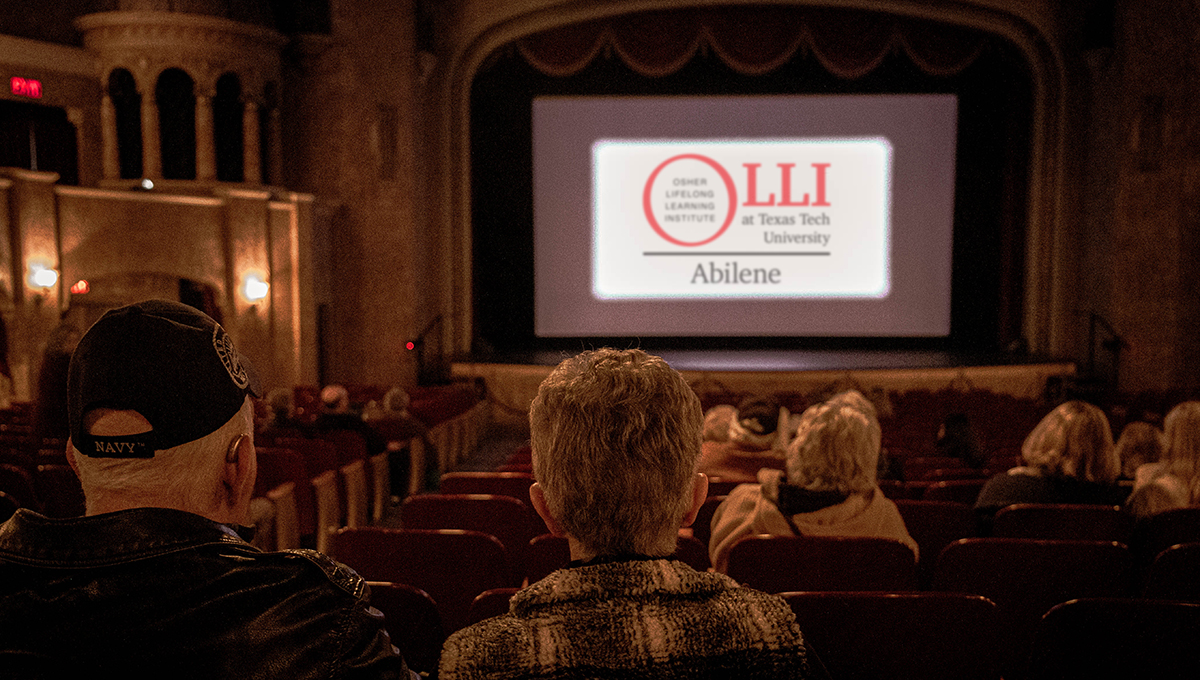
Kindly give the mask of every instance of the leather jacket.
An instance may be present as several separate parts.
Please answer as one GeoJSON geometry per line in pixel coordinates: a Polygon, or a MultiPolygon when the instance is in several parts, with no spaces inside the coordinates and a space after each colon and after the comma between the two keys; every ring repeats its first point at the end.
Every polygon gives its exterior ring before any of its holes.
{"type": "Polygon", "coordinates": [[[242,540],[232,528],[190,513],[158,508],[142,508],[88,517],[52,520],[22,508],[0,528],[0,678],[120,677],[191,678],[409,678],[409,672],[384,627],[381,613],[368,605],[367,583],[350,569],[317,552],[305,550],[264,553],[242,540]]]}

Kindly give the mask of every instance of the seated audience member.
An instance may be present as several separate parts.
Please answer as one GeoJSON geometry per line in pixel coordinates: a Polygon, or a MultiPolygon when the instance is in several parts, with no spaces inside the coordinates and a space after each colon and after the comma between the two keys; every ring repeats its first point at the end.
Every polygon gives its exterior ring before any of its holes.
{"type": "Polygon", "coordinates": [[[0,528],[0,678],[56,678],[102,676],[149,678],[254,678],[411,677],[377,610],[368,605],[366,583],[351,570],[312,550],[263,553],[239,537],[238,527],[246,521],[256,474],[251,398],[261,392],[256,376],[219,324],[197,310],[179,303],[151,300],[108,312],[82,337],[71,360],[67,385],[70,439],[66,455],[80,477],[86,500],[86,517],[53,520],[22,508],[0,528]]]}
{"type": "Polygon", "coordinates": [[[1135,473],[1134,491],[1128,500],[1127,507],[1135,516],[1142,517],[1162,512],[1166,510],[1200,504],[1200,401],[1188,401],[1178,405],[1169,412],[1164,422],[1166,447],[1162,460],[1140,466],[1135,473]]]}
{"type": "Polygon", "coordinates": [[[968,467],[979,469],[984,467],[986,459],[979,445],[978,440],[967,415],[963,413],[952,413],[946,416],[939,428],[936,441],[936,451],[938,456],[952,457],[961,459],[968,467]]]}
{"type": "Polygon", "coordinates": [[[901,541],[917,553],[917,544],[909,535],[895,503],[885,497],[877,486],[876,475],[881,436],[878,424],[866,413],[843,402],[827,402],[812,409],[788,450],[786,473],[774,470],[760,470],[757,484],[740,485],[717,509],[712,520],[710,555],[715,570],[725,572],[729,551],[736,542],[752,534],[881,537],[901,541]]]}
{"type": "MultiPolygon", "coordinates": [[[[877,412],[874,403],[859,391],[855,389],[850,389],[836,394],[825,403],[848,406],[865,414],[874,427],[879,428],[877,412]]],[[[894,466],[898,469],[893,470],[893,461],[885,449],[881,445],[878,457],[877,472],[877,479],[884,478],[899,478],[899,465],[894,466]]],[[[811,409],[801,416],[800,424],[804,423],[806,417],[811,418],[813,409],[811,409]]]]}
{"type": "Polygon", "coordinates": [[[364,420],[361,415],[351,409],[348,391],[342,385],[327,385],[320,393],[322,409],[314,424],[315,429],[319,431],[331,431],[336,430],[357,432],[366,444],[368,455],[374,455],[386,450],[387,444],[377,431],[364,420]]]}
{"type": "Polygon", "coordinates": [[[1023,466],[1013,468],[988,480],[977,498],[975,509],[981,521],[981,528],[987,531],[991,519],[998,510],[1011,504],[1024,503],[1056,503],[1121,505],[1127,492],[1116,484],[1120,468],[1107,417],[1098,407],[1077,400],[1064,403],[1045,416],[1027,437],[1022,446],[1023,466]]]}
{"type": "Polygon", "coordinates": [[[659,358],[637,350],[600,349],[563,361],[541,385],[529,411],[535,482],[529,498],[552,532],[569,540],[572,563],[512,596],[509,613],[461,630],[448,639],[442,653],[439,676],[444,680],[463,678],[808,678],[824,671],[810,655],[790,609],[781,598],[741,587],[723,575],[696,571],[669,557],[675,550],[678,528],[691,523],[706,495],[706,477],[696,472],[702,424],[699,400],[682,377],[659,358]]]}
{"type": "Polygon", "coordinates": [[[1124,429],[1115,446],[1122,468],[1121,478],[1134,480],[1138,468],[1151,463],[1156,463],[1163,457],[1165,446],[1163,431],[1149,423],[1139,421],[1129,423],[1124,429]]]}
{"type": "Polygon", "coordinates": [[[265,399],[267,410],[267,417],[260,422],[258,434],[269,438],[276,437],[297,437],[304,436],[304,429],[295,418],[294,394],[292,388],[282,387],[277,387],[268,391],[265,399]]]}
{"type": "Polygon", "coordinates": [[[705,414],[703,430],[703,442],[729,442],[729,428],[737,413],[737,408],[729,404],[719,404],[710,408],[705,414]]]}
{"type": "Polygon", "coordinates": [[[784,449],[781,445],[779,422],[781,411],[778,402],[768,397],[743,399],[729,423],[727,438],[723,441],[704,441],[698,471],[709,476],[731,481],[753,481],[760,469],[765,467],[782,469],[784,464],[784,449]]]}
{"type": "MultiPolygon", "coordinates": [[[[409,457],[415,449],[407,444],[414,439],[420,439],[424,455],[421,465],[425,473],[421,484],[424,489],[437,489],[441,475],[439,451],[429,437],[429,428],[409,411],[411,397],[402,387],[394,386],[384,394],[381,408],[370,414],[364,411],[363,418],[375,433],[385,442],[388,449],[392,454],[389,459],[392,490],[397,491],[407,488],[410,466],[415,463],[409,457]]],[[[400,501],[397,495],[394,500],[400,501]]]]}

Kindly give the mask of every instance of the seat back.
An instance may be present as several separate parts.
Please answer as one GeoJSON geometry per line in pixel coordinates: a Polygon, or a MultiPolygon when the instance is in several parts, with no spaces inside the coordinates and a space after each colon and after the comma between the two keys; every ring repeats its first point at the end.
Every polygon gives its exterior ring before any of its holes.
{"type": "Polygon", "coordinates": [[[532,473],[512,472],[463,471],[446,473],[441,478],[439,489],[440,494],[486,494],[510,496],[524,503],[529,502],[529,489],[534,481],[532,473]]]}
{"type": "Polygon", "coordinates": [[[304,460],[300,453],[290,449],[271,447],[256,447],[258,474],[255,485],[254,495],[268,497],[269,492],[286,483],[292,484],[297,516],[297,536],[313,538],[316,533],[316,504],[314,492],[310,484],[304,460]]]}
{"type": "Polygon", "coordinates": [[[571,560],[567,538],[546,533],[538,536],[531,540],[526,555],[525,571],[526,579],[529,584],[535,583],[556,570],[567,566],[571,560]]]}
{"type": "Polygon", "coordinates": [[[0,463],[0,489],[18,501],[20,507],[42,512],[42,505],[36,493],[33,477],[29,470],[9,463],[0,463]]]}
{"type": "Polygon", "coordinates": [[[382,524],[391,500],[391,489],[390,452],[386,450],[368,459],[370,473],[371,491],[371,524],[382,524]]]}
{"type": "Polygon", "coordinates": [[[444,529],[456,529],[477,531],[496,537],[505,548],[510,559],[515,581],[519,581],[525,573],[525,563],[530,541],[546,531],[543,521],[527,504],[509,496],[485,494],[423,494],[406,498],[401,506],[401,524],[403,528],[427,530],[444,529]]]}
{"type": "Polygon", "coordinates": [[[4,491],[0,491],[0,522],[6,521],[21,507],[19,501],[4,491]]]}
{"type": "Polygon", "coordinates": [[[369,524],[370,512],[370,497],[366,469],[366,460],[358,459],[342,466],[339,471],[345,500],[345,514],[346,526],[365,526],[369,524]]]}
{"type": "Polygon", "coordinates": [[[1132,537],[1133,519],[1118,506],[1065,504],[1014,504],[1001,509],[995,515],[992,527],[992,535],[996,537],[1066,540],[1114,541],[1128,545],[1132,537]]]}
{"type": "Polygon", "coordinates": [[[724,479],[717,477],[709,477],[708,491],[707,493],[708,497],[723,496],[727,496],[733,489],[742,484],[751,483],[741,480],[724,479]]]}
{"type": "Polygon", "coordinates": [[[496,538],[479,532],[458,530],[406,530],[375,527],[342,528],[330,537],[328,554],[351,567],[368,580],[405,583],[427,592],[437,604],[445,632],[451,633],[465,625],[468,609],[475,596],[484,591],[494,588],[518,586],[511,579],[503,546],[496,538]]]}
{"type": "Polygon", "coordinates": [[[265,493],[265,497],[273,503],[275,510],[274,522],[275,542],[274,550],[283,550],[301,547],[296,500],[295,487],[294,482],[285,482],[265,493]]]}
{"type": "Polygon", "coordinates": [[[1156,557],[1147,574],[1143,593],[1145,598],[1200,602],[1200,542],[1177,544],[1163,551],[1156,557]]]}
{"type": "Polygon", "coordinates": [[[1039,622],[1032,649],[1030,680],[1065,680],[1110,677],[1163,678],[1200,678],[1200,654],[1196,653],[1195,643],[1200,629],[1200,604],[1156,600],[1099,598],[1074,600],[1055,606],[1039,622]]]}
{"type": "Polygon", "coordinates": [[[906,545],[894,540],[881,538],[753,535],[743,539],[730,548],[727,574],[741,584],[763,591],[775,593],[793,591],[891,591],[914,590],[917,585],[915,555],[906,545]]]}
{"type": "Polygon", "coordinates": [[[937,481],[930,484],[924,488],[921,498],[927,500],[954,501],[973,506],[987,480],[981,478],[977,479],[957,479],[937,481]]]}
{"type": "Polygon", "coordinates": [[[1193,542],[1200,542],[1200,507],[1187,507],[1170,510],[1140,519],[1136,522],[1131,547],[1140,568],[1147,569],[1161,552],[1174,545],[1193,542]]]}
{"type": "Polygon", "coordinates": [[[65,464],[43,464],[37,466],[34,476],[35,492],[43,504],[43,514],[49,517],[64,518],[84,516],[85,512],[85,498],[79,478],[71,467],[65,464]]]}
{"type": "Polygon", "coordinates": [[[874,680],[880,678],[921,678],[925,680],[952,680],[964,679],[993,680],[999,677],[999,660],[994,641],[998,623],[996,605],[981,596],[956,593],[922,592],[892,593],[840,592],[783,593],[796,616],[799,627],[833,677],[845,680],[874,680]]]}
{"type": "MultiPolygon", "coordinates": [[[[556,570],[568,566],[571,560],[568,542],[566,538],[543,533],[531,540],[528,548],[525,574],[529,584],[537,582],[556,570]]],[[[711,565],[706,546],[692,536],[679,536],[677,540],[676,552],[671,556],[698,571],[706,571],[711,565]]]]}
{"type": "Polygon", "coordinates": [[[930,585],[931,590],[977,594],[992,600],[999,608],[1002,633],[998,642],[1004,651],[1004,672],[1005,676],[1022,677],[1026,669],[1027,657],[1034,630],[1041,615],[1057,604],[1079,597],[1123,597],[1129,593],[1132,558],[1127,547],[1116,542],[1043,540],[1004,538],[968,538],[949,544],[938,557],[930,585]]]}
{"type": "Polygon", "coordinates": [[[467,618],[467,625],[472,625],[483,620],[508,613],[510,599],[520,588],[497,588],[480,593],[471,603],[467,618]]]}
{"type": "Polygon", "coordinates": [[[692,536],[678,536],[676,550],[673,557],[687,564],[697,571],[707,571],[711,566],[707,545],[692,536]]]}
{"type": "Polygon", "coordinates": [[[316,550],[323,552],[328,552],[329,536],[340,527],[344,525],[342,519],[342,509],[339,490],[337,473],[333,470],[326,470],[308,481],[314,497],[316,531],[314,539],[316,550]]]}
{"type": "Polygon", "coordinates": [[[902,478],[907,481],[916,481],[925,479],[928,474],[935,470],[962,469],[967,467],[962,459],[949,456],[904,456],[896,459],[901,463],[902,478]]]}
{"type": "Polygon", "coordinates": [[[441,648],[446,638],[437,605],[427,593],[415,587],[402,583],[370,581],[370,603],[384,614],[384,626],[389,631],[392,641],[401,651],[410,669],[420,673],[436,674],[441,648]]]}
{"type": "Polygon", "coordinates": [[[702,504],[698,512],[692,527],[694,537],[707,547],[711,538],[711,522],[717,508],[727,497],[723,495],[714,496],[710,494],[702,504]]]}
{"type": "Polygon", "coordinates": [[[930,580],[937,557],[946,546],[957,540],[974,536],[976,532],[976,518],[971,506],[953,501],[941,501],[896,499],[895,503],[909,533],[918,545],[920,553],[918,561],[918,581],[921,586],[926,586],[930,580]]]}

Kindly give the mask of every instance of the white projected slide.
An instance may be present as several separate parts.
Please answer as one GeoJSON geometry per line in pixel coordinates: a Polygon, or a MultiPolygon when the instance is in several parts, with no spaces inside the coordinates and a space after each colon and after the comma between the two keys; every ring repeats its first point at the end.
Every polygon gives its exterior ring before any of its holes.
{"type": "Polygon", "coordinates": [[[533,103],[535,332],[539,337],[742,336],[945,337],[950,334],[950,311],[957,101],[953,95],[801,95],[791,96],[637,97],[537,97],[533,103]]]}
{"type": "Polygon", "coordinates": [[[602,140],[593,145],[593,282],[596,298],[885,297],[888,292],[888,192],[890,176],[890,145],[886,139],[693,141],[644,141],[602,140]]]}

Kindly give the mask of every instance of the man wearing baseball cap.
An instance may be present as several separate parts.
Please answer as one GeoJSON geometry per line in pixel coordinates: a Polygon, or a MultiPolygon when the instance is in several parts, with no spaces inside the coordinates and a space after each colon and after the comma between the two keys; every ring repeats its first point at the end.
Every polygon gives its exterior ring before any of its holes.
{"type": "Polygon", "coordinates": [[[67,455],[81,481],[86,499],[86,517],[53,520],[23,508],[0,528],[0,677],[82,677],[110,672],[125,677],[213,678],[408,678],[409,672],[385,630],[381,615],[368,605],[366,583],[352,571],[315,551],[260,552],[237,535],[247,518],[256,472],[251,399],[262,392],[256,374],[219,324],[193,308],[176,302],[151,300],[107,312],[81,339],[71,359],[68,381],[69,441],[67,455]]]}

